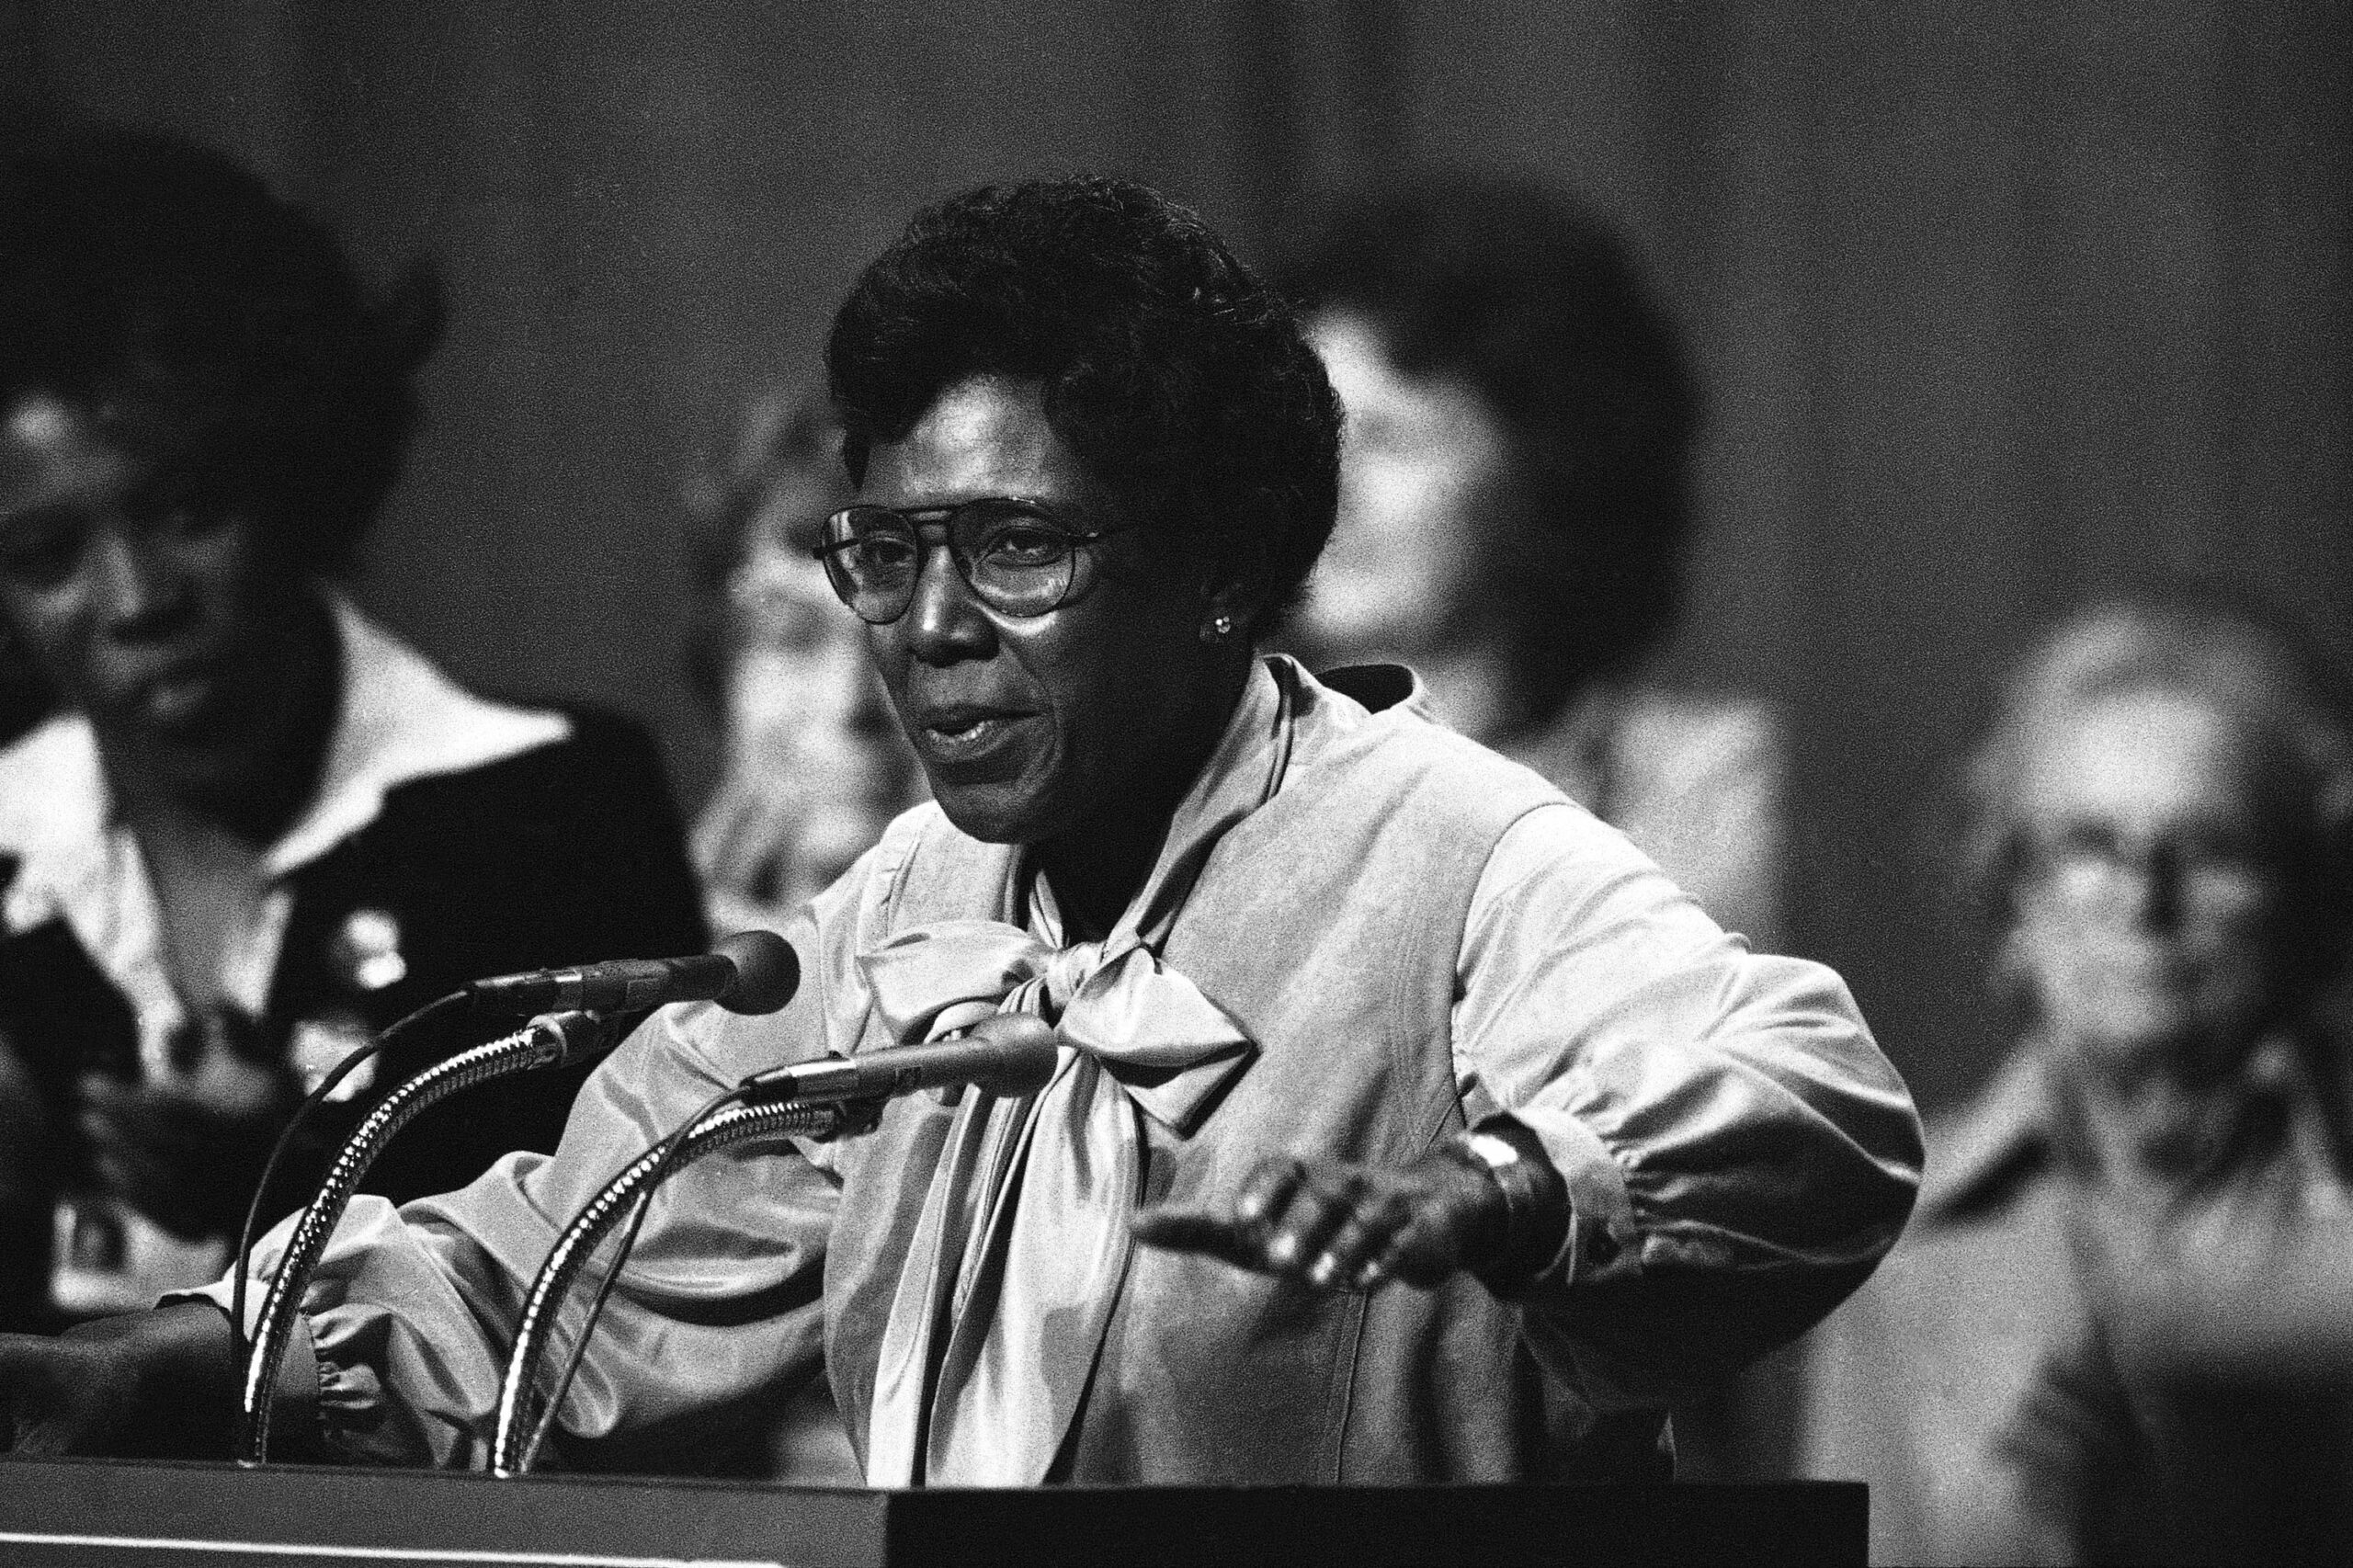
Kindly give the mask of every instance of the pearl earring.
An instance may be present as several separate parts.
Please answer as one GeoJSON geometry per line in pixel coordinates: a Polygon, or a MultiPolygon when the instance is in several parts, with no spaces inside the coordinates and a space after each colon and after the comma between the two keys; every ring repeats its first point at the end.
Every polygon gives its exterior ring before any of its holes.
{"type": "Polygon", "coordinates": [[[1231,636],[1234,629],[1234,622],[1230,615],[1221,613],[1213,618],[1202,630],[1202,640],[1207,642],[1221,642],[1231,636]]]}

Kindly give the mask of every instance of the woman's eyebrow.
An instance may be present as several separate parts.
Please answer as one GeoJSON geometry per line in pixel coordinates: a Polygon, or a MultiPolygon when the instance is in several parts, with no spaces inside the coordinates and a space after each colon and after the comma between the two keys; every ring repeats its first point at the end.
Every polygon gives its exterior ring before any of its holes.
{"type": "Polygon", "coordinates": [[[1056,517],[1085,515],[1094,510],[1082,496],[1043,495],[1031,492],[997,491],[967,494],[960,499],[883,506],[881,509],[897,513],[947,513],[972,506],[1009,506],[1037,511],[1056,517]]]}

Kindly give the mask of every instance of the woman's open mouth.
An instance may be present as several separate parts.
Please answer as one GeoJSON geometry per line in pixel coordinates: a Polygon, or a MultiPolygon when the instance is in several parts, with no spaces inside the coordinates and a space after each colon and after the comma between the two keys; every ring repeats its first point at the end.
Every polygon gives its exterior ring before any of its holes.
{"type": "Polygon", "coordinates": [[[926,715],[918,727],[918,744],[933,760],[949,765],[973,763],[991,756],[1016,737],[1021,726],[1036,715],[994,710],[958,708],[937,710],[926,715]]]}

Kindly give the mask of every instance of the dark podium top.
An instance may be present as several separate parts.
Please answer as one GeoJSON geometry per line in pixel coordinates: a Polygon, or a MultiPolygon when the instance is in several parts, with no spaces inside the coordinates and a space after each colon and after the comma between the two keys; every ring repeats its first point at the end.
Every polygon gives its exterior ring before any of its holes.
{"type": "Polygon", "coordinates": [[[1411,1488],[1095,1488],[881,1492],[714,1482],[551,1476],[503,1482],[473,1474],[281,1466],[244,1471],[224,1464],[0,1460],[0,1560],[20,1568],[220,1568],[247,1562],[282,1568],[358,1563],[540,1564],[570,1568],[649,1568],[653,1563],[777,1564],[808,1568],[1017,1562],[1026,1564],[1343,1565],[1347,1568],[1459,1563],[1492,1568],[1529,1564],[1863,1563],[1867,1498],[1860,1483],[1817,1483],[1768,1486],[1483,1486],[1411,1488]]]}

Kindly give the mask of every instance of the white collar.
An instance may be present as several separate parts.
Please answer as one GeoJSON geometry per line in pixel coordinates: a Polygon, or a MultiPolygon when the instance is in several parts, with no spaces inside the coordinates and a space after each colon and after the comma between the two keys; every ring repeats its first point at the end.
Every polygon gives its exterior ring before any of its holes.
{"type": "Polygon", "coordinates": [[[346,658],[343,706],[313,801],[265,857],[267,874],[281,878],[319,858],[376,820],[388,792],[401,784],[472,769],[569,738],[572,722],[561,713],[512,707],[481,699],[459,687],[426,658],[380,627],[338,595],[330,597],[346,658]]]}
{"type": "MultiPolygon", "coordinates": [[[[389,790],[409,781],[475,768],[568,737],[571,722],[563,714],[508,707],[474,697],[340,596],[327,595],[343,654],[341,706],[315,792],[301,815],[264,854],[264,873],[275,881],[316,860],[378,819],[389,790]]],[[[124,864],[95,739],[86,718],[70,713],[50,721],[0,754],[0,851],[21,862],[0,913],[7,929],[18,932],[74,909],[124,864]]]]}

